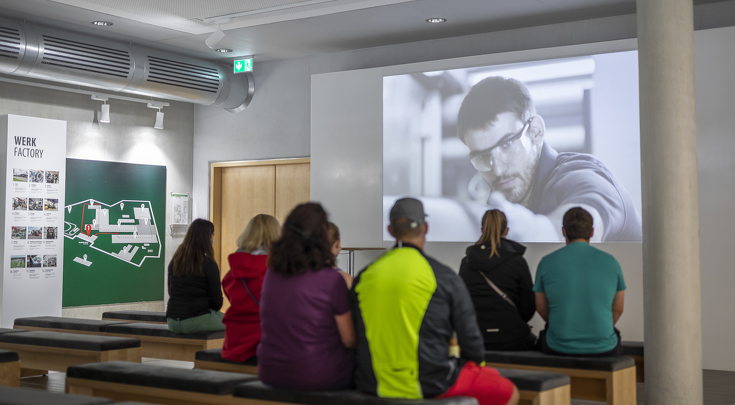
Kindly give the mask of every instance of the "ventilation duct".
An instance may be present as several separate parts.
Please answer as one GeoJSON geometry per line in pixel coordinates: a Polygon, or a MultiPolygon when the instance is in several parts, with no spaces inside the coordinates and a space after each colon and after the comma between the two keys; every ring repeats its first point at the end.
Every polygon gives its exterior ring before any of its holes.
{"type": "Polygon", "coordinates": [[[206,105],[221,106],[231,112],[241,112],[249,103],[255,91],[251,73],[234,75],[229,69],[217,64],[130,44],[124,44],[0,18],[0,73],[139,95],[206,105]]]}

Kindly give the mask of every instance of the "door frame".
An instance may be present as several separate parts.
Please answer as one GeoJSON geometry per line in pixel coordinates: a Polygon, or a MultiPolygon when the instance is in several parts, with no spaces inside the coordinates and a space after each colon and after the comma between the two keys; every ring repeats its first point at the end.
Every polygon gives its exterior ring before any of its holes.
{"type": "MultiPolygon", "coordinates": [[[[210,168],[209,177],[209,219],[214,225],[216,234],[221,236],[222,178],[222,169],[225,168],[255,166],[272,166],[302,164],[310,164],[310,157],[302,158],[289,158],[258,160],[236,161],[209,162],[210,168]]],[[[216,261],[221,270],[222,266],[221,238],[215,237],[213,248],[216,261]]]]}

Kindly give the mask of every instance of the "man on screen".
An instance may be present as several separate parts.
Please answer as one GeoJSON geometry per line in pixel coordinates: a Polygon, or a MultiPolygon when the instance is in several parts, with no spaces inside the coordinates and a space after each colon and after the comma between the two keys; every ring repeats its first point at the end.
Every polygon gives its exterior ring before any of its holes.
{"type": "Polygon", "coordinates": [[[600,240],[641,241],[641,220],[629,194],[606,166],[592,155],[577,153],[558,153],[545,142],[545,124],[543,118],[537,114],[528,90],[524,84],[515,79],[500,77],[489,77],[476,84],[464,99],[458,114],[457,125],[458,136],[470,150],[470,161],[479,172],[492,191],[488,200],[489,205],[504,212],[515,233],[514,238],[529,241],[563,241],[559,226],[563,214],[573,206],[581,206],[592,213],[600,240]]]}

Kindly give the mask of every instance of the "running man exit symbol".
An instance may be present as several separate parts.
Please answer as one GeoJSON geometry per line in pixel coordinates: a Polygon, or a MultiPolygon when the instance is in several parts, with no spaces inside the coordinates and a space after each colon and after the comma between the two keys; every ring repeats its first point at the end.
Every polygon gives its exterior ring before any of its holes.
{"type": "Polygon", "coordinates": [[[238,73],[251,72],[253,71],[253,59],[252,57],[250,58],[235,60],[234,63],[234,73],[238,73]]]}

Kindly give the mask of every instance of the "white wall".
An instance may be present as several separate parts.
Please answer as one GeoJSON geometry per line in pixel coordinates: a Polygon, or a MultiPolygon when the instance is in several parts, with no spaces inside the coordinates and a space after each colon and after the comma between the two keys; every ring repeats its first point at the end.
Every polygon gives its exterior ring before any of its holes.
{"type": "MultiPolygon", "coordinates": [[[[55,119],[67,121],[67,157],[71,158],[145,164],[162,165],[167,166],[167,211],[171,192],[191,192],[192,186],[193,105],[175,102],[164,110],[165,115],[164,130],[154,130],[155,110],[147,108],[145,104],[110,99],[112,123],[100,125],[97,120],[101,102],[91,100],[89,96],[0,82],[0,115],[13,114],[55,119]]],[[[164,301],[106,306],[78,307],[64,309],[63,316],[98,318],[105,309],[140,309],[163,311],[164,301]]],[[[167,265],[182,238],[173,238],[167,233],[171,213],[167,213],[166,224],[166,244],[165,261],[167,265]]]]}

